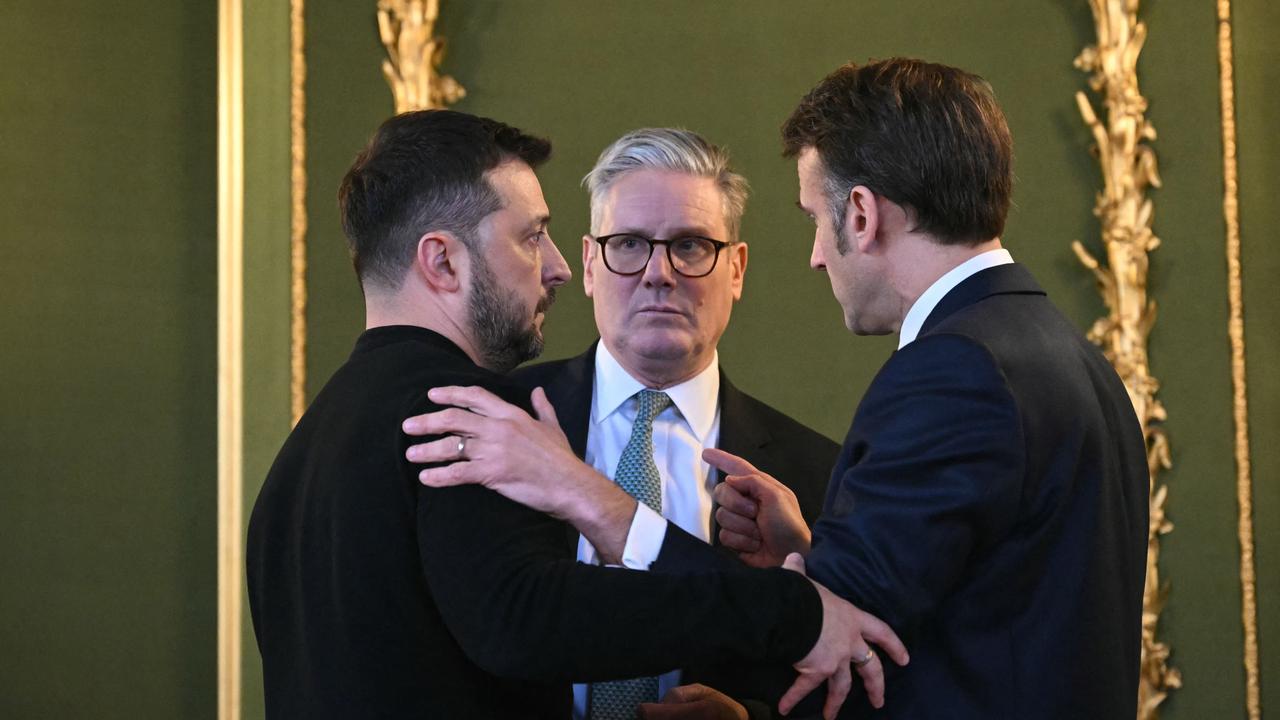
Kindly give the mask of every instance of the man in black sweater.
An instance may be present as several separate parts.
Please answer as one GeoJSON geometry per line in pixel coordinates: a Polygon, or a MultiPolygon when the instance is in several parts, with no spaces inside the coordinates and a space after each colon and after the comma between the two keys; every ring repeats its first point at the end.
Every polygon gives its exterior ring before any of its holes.
{"type": "MultiPolygon", "coordinates": [[[[277,456],[252,513],[247,544],[250,605],[263,664],[267,712],[269,717],[568,717],[571,680],[599,680],[655,673],[680,664],[738,660],[770,660],[796,664],[798,695],[828,679],[831,713],[850,688],[849,660],[864,656],[871,641],[905,659],[905,652],[887,627],[793,571],[728,568],[684,575],[578,565],[562,551],[568,526],[478,486],[437,489],[420,486],[400,419],[441,408],[427,396],[431,387],[474,384],[543,419],[531,431],[560,436],[549,451],[573,457],[542,394],[532,401],[500,374],[540,352],[543,315],[570,271],[546,232],[550,218],[533,168],[549,157],[549,143],[494,121],[445,110],[399,115],[383,125],[347,175],[340,191],[343,222],[365,295],[367,327],[349,359],[320,392],[277,456]]],[[[606,508],[599,528],[582,528],[608,562],[619,563],[636,503],[628,498],[606,508]]],[[[671,528],[660,556],[708,554],[693,566],[710,569],[719,560],[707,546],[671,528]]],[[[457,448],[455,458],[469,457],[464,438],[438,439],[457,448]]],[[[552,509],[563,517],[574,508],[552,509]]]]}

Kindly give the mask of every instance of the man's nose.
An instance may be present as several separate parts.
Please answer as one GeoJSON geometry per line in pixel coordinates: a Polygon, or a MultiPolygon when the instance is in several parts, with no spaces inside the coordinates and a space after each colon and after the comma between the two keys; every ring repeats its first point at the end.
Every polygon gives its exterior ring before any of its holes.
{"type": "Polygon", "coordinates": [[[653,287],[670,286],[675,286],[675,272],[668,257],[666,246],[654,245],[647,264],[644,270],[642,278],[645,285],[653,287]]]}
{"type": "Polygon", "coordinates": [[[809,263],[811,269],[819,271],[826,271],[825,262],[817,238],[815,237],[809,263]]]}
{"type": "Polygon", "coordinates": [[[547,287],[555,287],[565,284],[573,275],[564,257],[548,234],[543,240],[542,261],[542,284],[547,287]]]}

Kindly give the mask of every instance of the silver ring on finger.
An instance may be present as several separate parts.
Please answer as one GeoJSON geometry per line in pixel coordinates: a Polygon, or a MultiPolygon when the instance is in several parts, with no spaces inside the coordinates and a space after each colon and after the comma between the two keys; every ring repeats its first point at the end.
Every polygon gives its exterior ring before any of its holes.
{"type": "Polygon", "coordinates": [[[855,659],[851,662],[856,668],[860,668],[870,663],[876,656],[876,655],[873,649],[868,648],[866,655],[860,659],[855,659]]]}
{"type": "Polygon", "coordinates": [[[465,451],[466,438],[462,435],[457,436],[458,440],[457,449],[457,455],[459,460],[465,459],[464,453],[465,451]]]}

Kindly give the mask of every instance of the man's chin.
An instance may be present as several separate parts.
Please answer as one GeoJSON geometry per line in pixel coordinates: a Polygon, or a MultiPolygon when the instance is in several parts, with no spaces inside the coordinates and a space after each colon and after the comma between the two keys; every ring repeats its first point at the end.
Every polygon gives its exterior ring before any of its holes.
{"type": "Polygon", "coordinates": [[[896,332],[897,328],[888,325],[884,323],[874,323],[869,321],[863,317],[857,316],[851,317],[846,315],[845,320],[846,328],[856,335],[861,336],[877,336],[886,335],[896,332]]]}
{"type": "Polygon", "coordinates": [[[630,338],[628,345],[636,355],[652,360],[674,360],[688,357],[693,351],[693,343],[691,339],[682,335],[661,334],[653,333],[642,333],[630,338]]]}

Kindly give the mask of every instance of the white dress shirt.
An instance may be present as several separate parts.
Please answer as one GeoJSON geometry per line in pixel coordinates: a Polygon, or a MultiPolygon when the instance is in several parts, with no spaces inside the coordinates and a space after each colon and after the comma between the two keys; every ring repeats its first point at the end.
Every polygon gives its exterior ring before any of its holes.
{"type": "Polygon", "coordinates": [[[1008,250],[1001,248],[979,254],[960,264],[935,281],[913,304],[904,318],[900,331],[899,350],[916,339],[926,319],[945,295],[966,279],[980,271],[993,267],[1014,262],[1008,250]]]}
{"type": "MultiPolygon", "coordinates": [[[[657,556],[665,536],[668,520],[706,543],[711,541],[713,501],[712,492],[717,476],[701,458],[702,449],[717,445],[720,426],[718,399],[720,379],[717,354],[707,368],[688,380],[663,390],[673,402],[655,418],[653,426],[654,455],[662,486],[662,512],[660,516],[640,502],[628,535],[622,565],[645,571],[657,556]]],[[[601,343],[597,345],[591,410],[584,461],[606,476],[613,479],[621,453],[629,441],[638,406],[633,396],[647,386],[630,375],[601,343]]],[[[574,718],[585,718],[587,708],[587,685],[574,685],[574,718]]],[[[598,553],[585,537],[579,537],[578,561],[599,565],[598,553]]],[[[659,699],[680,682],[679,669],[659,677],[659,699]]]]}

